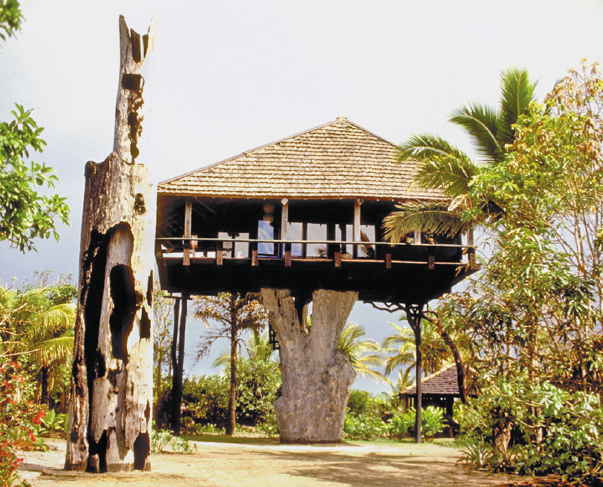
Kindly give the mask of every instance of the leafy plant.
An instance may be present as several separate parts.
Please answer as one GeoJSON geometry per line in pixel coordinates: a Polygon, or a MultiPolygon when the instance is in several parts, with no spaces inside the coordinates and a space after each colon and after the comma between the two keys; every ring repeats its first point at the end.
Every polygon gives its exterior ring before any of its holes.
{"type": "Polygon", "coordinates": [[[491,445],[485,443],[481,439],[468,443],[462,451],[463,455],[460,461],[464,463],[471,464],[478,468],[483,468],[490,464],[494,456],[491,445]]]}
{"type": "Polygon", "coordinates": [[[193,451],[193,447],[196,451],[196,445],[191,446],[191,443],[187,440],[180,437],[176,437],[168,430],[163,429],[159,430],[153,429],[151,436],[151,453],[156,454],[162,453],[168,446],[172,451],[177,452],[191,454],[193,451]]]}
{"type": "Polygon", "coordinates": [[[34,436],[34,432],[41,422],[46,413],[45,406],[34,404],[32,400],[34,396],[34,388],[32,383],[25,380],[22,374],[20,365],[16,362],[7,363],[0,361],[0,481],[2,485],[29,485],[25,482],[18,479],[17,471],[23,459],[18,457],[16,450],[31,449],[44,445],[42,441],[34,436]]]}
{"type": "Polygon", "coordinates": [[[68,423],[68,414],[57,414],[55,410],[51,409],[45,416],[42,420],[41,424],[38,430],[38,434],[42,436],[47,436],[53,433],[64,433],[67,427],[68,423]]]}

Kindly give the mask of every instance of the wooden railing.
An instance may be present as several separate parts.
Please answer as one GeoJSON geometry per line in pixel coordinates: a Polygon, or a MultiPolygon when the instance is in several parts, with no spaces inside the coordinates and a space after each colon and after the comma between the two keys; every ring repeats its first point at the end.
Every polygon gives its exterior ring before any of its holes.
{"type": "Polygon", "coordinates": [[[380,261],[385,263],[386,268],[391,268],[392,263],[427,264],[431,270],[437,265],[458,265],[463,263],[463,256],[466,256],[466,264],[476,270],[475,247],[471,245],[429,243],[417,244],[378,242],[318,240],[290,240],[274,239],[185,237],[156,237],[158,259],[170,258],[170,254],[183,254],[173,256],[173,258],[181,258],[184,266],[190,265],[191,256],[197,259],[215,259],[217,265],[223,265],[224,259],[251,259],[251,266],[257,266],[262,259],[282,259],[287,267],[295,260],[332,260],[337,268],[345,261],[362,262],[380,261]],[[162,241],[176,243],[176,250],[164,252],[161,248],[162,241]],[[308,256],[308,246],[322,246],[321,255],[308,256]],[[237,244],[248,244],[246,255],[237,257],[237,244]],[[261,245],[272,246],[272,252],[260,252],[261,245]],[[293,245],[299,245],[300,255],[292,254],[293,245]],[[194,255],[198,252],[202,254],[199,258],[194,255]],[[345,251],[351,246],[351,254],[345,251]]]}

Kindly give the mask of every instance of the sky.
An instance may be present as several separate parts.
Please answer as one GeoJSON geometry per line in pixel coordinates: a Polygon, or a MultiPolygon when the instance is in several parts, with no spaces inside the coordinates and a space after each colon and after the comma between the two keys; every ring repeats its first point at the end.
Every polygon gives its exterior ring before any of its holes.
{"type": "MultiPolygon", "coordinates": [[[[414,133],[433,131],[471,152],[468,139],[446,119],[453,109],[474,100],[493,104],[498,100],[500,71],[513,66],[526,67],[537,84],[541,101],[568,69],[579,66],[581,60],[603,61],[603,0],[219,0],[106,0],[102,2],[21,0],[25,19],[20,35],[0,44],[0,121],[8,121],[15,102],[31,109],[48,145],[43,153],[32,158],[54,168],[59,179],[56,191],[67,198],[71,209],[71,227],[59,225],[60,241],[38,241],[36,253],[23,254],[0,241],[0,284],[8,285],[14,276],[21,282],[42,270],[73,274],[77,281],[85,162],[102,162],[111,152],[119,66],[118,18],[123,14],[129,27],[144,34],[155,12],[158,22],[158,35],[145,84],[146,111],[139,162],[150,165],[155,183],[182,174],[343,116],[391,142],[400,143],[414,133]]],[[[378,342],[390,331],[386,321],[396,321],[400,316],[376,312],[367,305],[357,304],[350,319],[364,326],[378,342]]],[[[205,371],[208,367],[186,361],[187,371],[205,371]]],[[[376,386],[363,382],[354,385],[377,391],[376,386]]],[[[192,330],[188,342],[196,342],[192,330]]]]}

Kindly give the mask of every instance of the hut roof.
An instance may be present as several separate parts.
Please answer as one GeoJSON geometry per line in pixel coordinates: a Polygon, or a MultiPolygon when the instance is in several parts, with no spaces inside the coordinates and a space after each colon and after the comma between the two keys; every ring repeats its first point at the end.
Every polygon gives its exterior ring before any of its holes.
{"type": "Polygon", "coordinates": [[[322,199],[362,198],[369,200],[381,199],[399,201],[437,201],[447,199],[440,191],[422,189],[412,184],[418,163],[414,161],[407,161],[400,164],[395,163],[395,145],[342,117],[334,121],[266,145],[247,151],[240,155],[159,183],[157,193],[164,194],[235,198],[279,198],[322,199]]]}
{"type": "MultiPolygon", "coordinates": [[[[425,377],[422,381],[422,395],[449,395],[460,396],[458,385],[457,372],[456,364],[452,364],[429,376],[425,377]]],[[[413,385],[400,392],[400,396],[409,396],[416,395],[416,385],[413,385]]]]}

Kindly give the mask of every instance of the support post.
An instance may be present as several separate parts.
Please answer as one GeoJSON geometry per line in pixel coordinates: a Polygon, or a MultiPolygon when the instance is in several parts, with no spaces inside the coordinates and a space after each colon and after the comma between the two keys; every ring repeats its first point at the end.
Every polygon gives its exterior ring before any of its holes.
{"type": "Polygon", "coordinates": [[[177,341],[177,355],[173,371],[172,394],[172,428],[173,432],[176,436],[180,436],[180,426],[182,395],[183,370],[185,350],[185,339],[187,312],[187,303],[189,296],[183,293],[182,298],[176,301],[180,301],[181,312],[179,314],[180,321],[179,326],[176,324],[178,319],[178,313],[175,313],[174,334],[173,338],[172,351],[175,352],[176,350],[175,342],[177,341]]]}
{"type": "MultiPolygon", "coordinates": [[[[354,202],[354,209],[353,232],[353,238],[354,242],[361,242],[361,232],[360,228],[361,222],[361,206],[364,200],[359,198],[354,202]]],[[[353,258],[358,258],[358,245],[354,243],[353,248],[353,258]]]]}
{"type": "Polygon", "coordinates": [[[146,80],[143,76],[144,61],[154,46],[156,28],[153,20],[146,36],[141,36],[127,27],[124,17],[120,17],[120,67],[113,151],[103,163],[87,162],[85,170],[86,181],[82,222],[78,309],[76,318],[71,386],[70,413],[65,469],[95,472],[150,470],[151,415],[153,396],[153,341],[152,337],[153,259],[155,224],[154,198],[148,167],[137,162],[141,152],[138,145],[142,130],[143,90],[146,80]]]}
{"type": "MultiPolygon", "coordinates": [[[[280,240],[287,240],[288,228],[288,199],[284,197],[281,201],[281,211],[280,234],[280,240]]],[[[284,244],[278,244],[281,252],[277,252],[277,255],[282,256],[285,262],[285,266],[287,267],[291,266],[291,244],[282,243],[284,244]]]]}
{"type": "Polygon", "coordinates": [[[422,355],[421,351],[422,333],[422,314],[423,304],[415,305],[407,304],[405,309],[408,322],[415,335],[416,357],[416,367],[415,371],[416,377],[416,397],[415,406],[416,410],[415,427],[416,436],[415,439],[416,443],[421,443],[422,409],[422,384],[421,380],[422,372],[422,355]]]}
{"type": "MultiPolygon", "coordinates": [[[[184,229],[184,238],[191,238],[192,228],[192,201],[187,199],[185,206],[184,229]]],[[[191,241],[186,239],[183,243],[183,266],[190,266],[190,255],[191,241]]]]}

